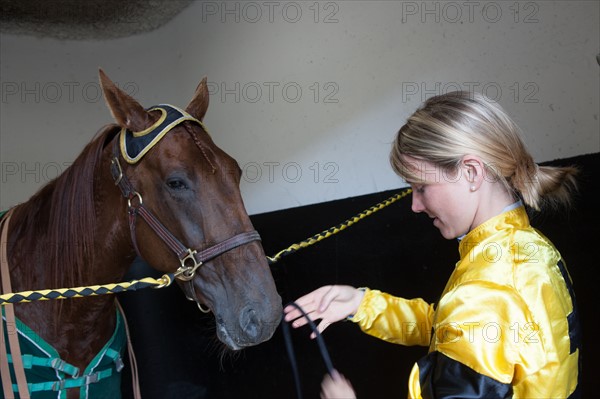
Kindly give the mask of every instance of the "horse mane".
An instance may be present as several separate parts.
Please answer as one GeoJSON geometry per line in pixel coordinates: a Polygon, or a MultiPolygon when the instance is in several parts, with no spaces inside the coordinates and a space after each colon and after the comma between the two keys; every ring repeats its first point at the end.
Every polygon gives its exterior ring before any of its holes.
{"type": "Polygon", "coordinates": [[[106,145],[118,130],[116,125],[108,125],[100,130],[66,170],[39,190],[26,202],[17,206],[14,219],[14,236],[10,238],[20,249],[24,256],[20,259],[28,263],[27,267],[34,267],[39,263],[45,270],[53,287],[33,287],[35,274],[31,272],[22,273],[22,284],[29,289],[60,288],[65,284],[71,288],[81,283],[85,266],[94,256],[96,214],[94,197],[95,173],[106,145]],[[43,247],[42,259],[30,258],[30,254],[38,252],[32,249],[43,247]]]}

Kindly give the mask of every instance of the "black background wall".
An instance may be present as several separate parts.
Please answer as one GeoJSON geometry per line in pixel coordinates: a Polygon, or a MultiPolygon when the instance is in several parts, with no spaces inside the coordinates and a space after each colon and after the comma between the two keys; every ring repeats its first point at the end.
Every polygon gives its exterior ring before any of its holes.
{"type": "MultiPolygon", "coordinates": [[[[148,290],[120,295],[127,314],[139,366],[142,395],[147,398],[295,398],[294,383],[280,327],[270,341],[237,353],[225,352],[214,336],[213,316],[200,313],[194,304],[186,300],[178,288],[148,290]]],[[[421,297],[431,302],[437,301],[458,257],[457,241],[443,239],[426,215],[413,214],[410,209],[411,198],[407,197],[335,236],[287,257],[271,269],[284,304],[324,284],[345,284],[375,288],[403,297],[421,297]]],[[[531,223],[552,240],[564,257],[572,277],[582,317],[584,349],[583,393],[586,398],[599,389],[596,364],[600,353],[592,325],[596,323],[600,277],[597,258],[600,224],[597,209],[600,153],[549,162],[553,165],[577,165],[581,168],[580,191],[569,211],[531,215],[531,223]]],[[[404,398],[407,394],[407,379],[414,362],[427,353],[426,347],[404,347],[383,342],[362,333],[354,323],[342,322],[329,327],[324,336],[335,367],[351,380],[360,398],[404,398]]],[[[265,252],[269,255],[334,225],[392,195],[395,191],[375,194],[253,216],[252,221],[262,237],[265,252]]],[[[315,342],[308,339],[309,330],[299,329],[292,332],[305,398],[317,398],[325,369],[315,342]]],[[[133,266],[128,279],[158,274],[140,261],[133,266]]],[[[131,397],[129,374],[125,372],[123,383],[123,397],[131,397]]]]}

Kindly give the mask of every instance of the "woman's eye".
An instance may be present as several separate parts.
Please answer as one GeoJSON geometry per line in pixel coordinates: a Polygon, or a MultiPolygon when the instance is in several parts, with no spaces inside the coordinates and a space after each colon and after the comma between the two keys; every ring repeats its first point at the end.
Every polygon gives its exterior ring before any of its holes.
{"type": "Polygon", "coordinates": [[[175,190],[184,190],[188,188],[187,184],[183,181],[179,179],[172,179],[168,181],[167,180],[167,185],[170,189],[175,190]]]}
{"type": "Polygon", "coordinates": [[[421,194],[423,194],[425,189],[424,185],[417,185],[412,188],[418,193],[421,194]]]}

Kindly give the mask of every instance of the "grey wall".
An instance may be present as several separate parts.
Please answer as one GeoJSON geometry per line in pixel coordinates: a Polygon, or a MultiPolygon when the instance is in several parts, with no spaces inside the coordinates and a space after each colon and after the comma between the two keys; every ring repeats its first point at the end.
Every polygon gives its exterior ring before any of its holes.
{"type": "Polygon", "coordinates": [[[96,84],[98,66],[146,106],[164,102],[185,107],[201,77],[207,75],[212,93],[211,104],[205,121],[217,144],[236,158],[244,171],[242,188],[248,210],[252,214],[386,190],[404,185],[388,167],[389,144],[406,117],[427,97],[456,89],[475,89],[500,102],[524,130],[528,144],[537,162],[600,151],[599,100],[600,4],[596,1],[408,2],[378,1],[286,2],[196,1],[158,29],[126,38],[69,40],[3,33],[0,37],[1,108],[0,129],[1,184],[0,209],[25,200],[39,187],[64,170],[100,127],[112,120],[96,84]]]}

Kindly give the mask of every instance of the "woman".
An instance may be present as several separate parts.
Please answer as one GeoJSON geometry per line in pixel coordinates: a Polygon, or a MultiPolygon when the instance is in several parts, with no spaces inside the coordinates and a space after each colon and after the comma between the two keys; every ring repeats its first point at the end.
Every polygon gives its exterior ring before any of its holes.
{"type": "MultiPolygon", "coordinates": [[[[412,115],[398,133],[391,152],[392,168],[413,187],[412,211],[427,214],[446,239],[458,238],[460,258],[437,304],[430,304],[421,299],[403,299],[375,290],[345,286],[324,286],[296,300],[312,318],[321,320],[318,328],[321,332],[334,322],[347,319],[357,323],[364,332],[392,343],[429,346],[428,355],[417,361],[409,377],[409,397],[414,398],[536,398],[579,397],[578,383],[580,372],[580,327],[571,281],[561,256],[548,239],[531,227],[524,205],[538,211],[547,206],[567,205],[575,185],[577,169],[537,166],[523,143],[517,126],[498,105],[487,101],[481,95],[465,92],[454,92],[430,98],[412,115]]],[[[322,395],[326,398],[355,397],[351,385],[339,373],[324,378],[322,395]]],[[[285,319],[297,327],[306,323],[294,308],[288,306],[285,319]]]]}

